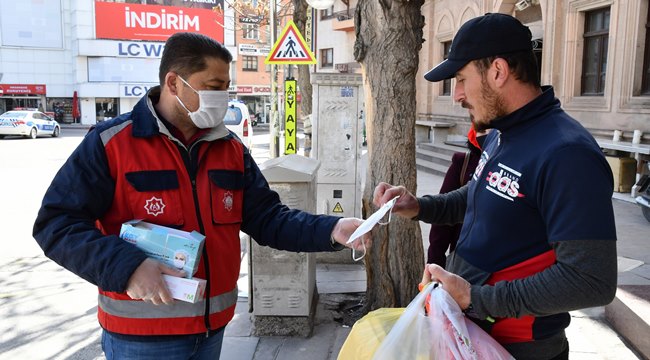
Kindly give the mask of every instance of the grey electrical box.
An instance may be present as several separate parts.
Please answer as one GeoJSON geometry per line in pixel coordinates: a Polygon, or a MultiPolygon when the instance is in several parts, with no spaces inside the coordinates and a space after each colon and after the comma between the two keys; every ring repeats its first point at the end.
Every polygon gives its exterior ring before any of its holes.
{"type": "MultiPolygon", "coordinates": [[[[362,76],[358,74],[312,73],[311,78],[313,87],[312,124],[312,156],[320,161],[321,166],[318,171],[317,213],[345,217],[361,217],[362,178],[361,167],[364,119],[363,112],[363,95],[362,76]]],[[[337,263],[353,263],[350,249],[335,253],[321,253],[317,255],[318,262],[337,263]]]]}
{"type": "MultiPolygon", "coordinates": [[[[273,249],[253,242],[251,251],[252,263],[253,316],[284,316],[309,317],[312,312],[312,306],[315,289],[315,258],[313,253],[296,253],[273,249]]],[[[319,166],[318,160],[308,158],[298,155],[289,155],[265,161],[260,167],[271,188],[278,193],[282,202],[290,208],[303,210],[315,214],[316,197],[316,172],[319,166]]]]}

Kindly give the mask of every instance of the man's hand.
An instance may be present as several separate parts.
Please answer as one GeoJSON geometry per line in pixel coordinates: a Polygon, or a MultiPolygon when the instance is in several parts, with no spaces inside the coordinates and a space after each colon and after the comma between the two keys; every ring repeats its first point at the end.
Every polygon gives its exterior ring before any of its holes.
{"type": "Polygon", "coordinates": [[[334,240],[339,243],[345,246],[353,248],[356,250],[362,250],[364,242],[366,247],[371,247],[372,241],[369,233],[362,235],[360,240],[354,241],[350,244],[346,244],[352,234],[363,222],[363,220],[356,218],[341,218],[336,224],[332,231],[331,235],[334,240]]]}
{"type": "Polygon", "coordinates": [[[163,303],[169,305],[175,303],[161,274],[167,274],[172,276],[181,277],[185,275],[185,271],[180,271],[167,266],[153,259],[148,258],[139,265],[129,279],[126,290],[127,295],[134,299],[141,299],[152,303],[155,305],[159,305],[163,303]]]}
{"type": "Polygon", "coordinates": [[[422,282],[424,284],[434,281],[439,282],[444,290],[448,292],[454,300],[458,303],[459,307],[463,310],[467,309],[471,302],[471,284],[461,277],[445,270],[437,264],[427,264],[425,267],[422,282]]]}
{"type": "Polygon", "coordinates": [[[380,182],[375,188],[373,196],[373,202],[377,207],[381,207],[385,203],[399,195],[400,197],[396,202],[391,211],[395,214],[408,218],[413,218],[419,214],[419,204],[416,197],[412,194],[403,186],[395,186],[382,182],[380,182]]]}

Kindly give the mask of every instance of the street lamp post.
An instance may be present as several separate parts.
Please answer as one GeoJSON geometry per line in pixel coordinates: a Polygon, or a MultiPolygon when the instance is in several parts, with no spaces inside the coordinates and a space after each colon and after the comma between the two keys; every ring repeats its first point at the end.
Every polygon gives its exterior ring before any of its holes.
{"type": "MultiPolygon", "coordinates": [[[[275,158],[279,156],[279,121],[277,91],[277,64],[271,64],[271,94],[270,135],[270,157],[275,158]]],[[[271,48],[272,50],[276,39],[277,32],[276,15],[276,0],[270,0],[270,9],[269,14],[271,29],[270,29],[271,48]]]]}

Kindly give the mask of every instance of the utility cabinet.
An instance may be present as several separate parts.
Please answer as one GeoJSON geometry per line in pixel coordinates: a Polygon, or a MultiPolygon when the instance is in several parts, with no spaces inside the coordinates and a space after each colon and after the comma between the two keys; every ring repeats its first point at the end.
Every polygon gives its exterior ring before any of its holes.
{"type": "MultiPolygon", "coordinates": [[[[312,156],[320,161],[320,167],[317,174],[318,189],[317,194],[317,213],[346,217],[361,217],[362,176],[361,171],[361,162],[364,124],[363,107],[363,95],[362,76],[358,74],[312,73],[311,78],[313,87],[312,108],[312,156]]],[[[351,263],[351,250],[348,249],[337,253],[321,253],[317,255],[318,262],[343,263],[351,263]]]]}

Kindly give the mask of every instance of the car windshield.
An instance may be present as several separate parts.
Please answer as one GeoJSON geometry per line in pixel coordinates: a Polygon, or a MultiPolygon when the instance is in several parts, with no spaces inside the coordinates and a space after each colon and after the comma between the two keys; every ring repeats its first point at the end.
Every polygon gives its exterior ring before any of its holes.
{"type": "Polygon", "coordinates": [[[27,115],[28,114],[27,112],[17,111],[10,111],[0,115],[0,118],[11,118],[24,119],[27,115]]]}
{"type": "Polygon", "coordinates": [[[228,110],[224,119],[224,123],[227,125],[237,125],[241,122],[242,118],[242,114],[240,109],[239,108],[230,106],[228,110]]]}

